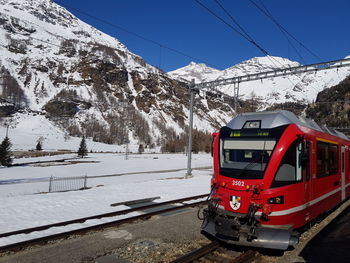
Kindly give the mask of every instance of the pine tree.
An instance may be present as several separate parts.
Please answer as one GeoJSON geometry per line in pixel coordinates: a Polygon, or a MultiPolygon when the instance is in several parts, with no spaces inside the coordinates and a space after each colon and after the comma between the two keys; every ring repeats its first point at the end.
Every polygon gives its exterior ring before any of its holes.
{"type": "Polygon", "coordinates": [[[144,152],[144,148],[143,144],[140,144],[138,149],[138,153],[141,154],[144,152]]]}
{"type": "Polygon", "coordinates": [[[42,145],[40,141],[39,140],[36,146],[36,150],[38,151],[41,151],[42,149],[42,145]]]}
{"type": "Polygon", "coordinates": [[[12,162],[11,149],[11,144],[10,139],[6,136],[2,142],[0,146],[0,164],[4,166],[11,166],[12,162]]]}
{"type": "Polygon", "coordinates": [[[83,157],[88,155],[88,152],[85,139],[85,136],[83,136],[82,140],[81,140],[79,149],[78,150],[78,156],[83,158],[83,157]]]}

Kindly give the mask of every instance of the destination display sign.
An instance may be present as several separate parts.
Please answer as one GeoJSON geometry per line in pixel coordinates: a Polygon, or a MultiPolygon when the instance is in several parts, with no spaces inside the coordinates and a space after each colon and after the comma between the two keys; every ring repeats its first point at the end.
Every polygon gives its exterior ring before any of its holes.
{"type": "Polygon", "coordinates": [[[246,137],[253,138],[273,138],[278,139],[282,134],[288,125],[284,125],[284,126],[277,127],[272,129],[232,129],[226,126],[221,128],[220,133],[220,138],[233,138],[231,139],[238,138],[248,138],[246,137]]]}
{"type": "Polygon", "coordinates": [[[269,131],[267,130],[242,130],[233,130],[230,134],[229,138],[230,137],[268,137],[269,135],[269,131]]]}

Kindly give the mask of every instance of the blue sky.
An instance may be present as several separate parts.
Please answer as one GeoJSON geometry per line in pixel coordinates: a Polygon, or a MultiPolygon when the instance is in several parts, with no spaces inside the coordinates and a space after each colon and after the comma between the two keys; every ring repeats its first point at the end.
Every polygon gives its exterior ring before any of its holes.
{"type": "MultiPolygon", "coordinates": [[[[159,66],[165,71],[173,70],[186,65],[193,61],[206,64],[219,69],[224,69],[256,56],[263,56],[262,52],[212,15],[193,0],[80,0],[53,0],[65,7],[82,20],[117,39],[127,46],[129,50],[141,56],[149,63],[155,66],[159,66]],[[180,55],[153,43],[146,41],[78,12],[77,10],[87,13],[138,34],[161,44],[182,52],[199,60],[180,55]]],[[[350,22],[349,17],[350,1],[346,0],[253,0],[258,4],[263,3],[278,22],[297,38],[301,42],[324,61],[340,59],[350,54],[350,22]]],[[[290,40],[303,58],[303,61],[274,23],[265,16],[248,0],[218,0],[259,45],[263,47],[270,55],[288,58],[306,64],[319,62],[319,60],[306,51],[302,46],[294,41],[290,40]]],[[[199,0],[228,22],[232,24],[232,20],[227,16],[213,0],[199,0]]]]}

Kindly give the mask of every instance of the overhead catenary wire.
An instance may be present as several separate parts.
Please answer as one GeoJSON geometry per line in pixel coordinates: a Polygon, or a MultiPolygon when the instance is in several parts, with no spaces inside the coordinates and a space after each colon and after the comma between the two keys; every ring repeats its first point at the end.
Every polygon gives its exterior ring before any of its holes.
{"type": "MultiPolygon", "coordinates": [[[[226,15],[230,17],[230,18],[243,33],[244,34],[245,34],[247,38],[249,38],[251,43],[257,43],[248,33],[236,20],[228,11],[219,1],[220,0],[214,0],[218,5],[226,14],[226,15]]],[[[272,63],[276,66],[278,66],[273,62],[275,61],[283,67],[285,67],[284,66],[271,56],[270,56],[266,50],[259,45],[261,47],[258,49],[263,50],[267,53],[265,54],[272,63]]],[[[294,83],[291,84],[295,85],[294,83]]]]}
{"type": "Polygon", "coordinates": [[[214,0],[217,4],[226,14],[233,22],[242,32],[242,33],[246,35],[246,37],[250,39],[251,42],[255,42],[256,43],[254,40],[247,32],[236,20],[227,10],[219,1],[220,0],[214,0]]]}
{"type": "Polygon", "coordinates": [[[229,27],[235,32],[245,39],[257,48],[264,54],[267,56],[268,54],[268,52],[253,40],[248,37],[244,34],[238,30],[229,23],[222,18],[205,5],[201,2],[198,0],[193,0],[205,9],[219,20],[223,23],[229,27]]]}
{"type": "MultiPolygon", "coordinates": [[[[279,29],[283,32],[288,35],[301,46],[314,57],[319,61],[323,61],[323,59],[312,51],[305,45],[300,41],[283,26],[276,20],[272,14],[267,8],[261,0],[259,0],[259,1],[261,5],[260,7],[254,0],[249,0],[256,8],[266,16],[274,23],[276,24],[279,29]]],[[[295,50],[300,57],[299,53],[295,47],[295,50]]],[[[294,47],[293,44],[292,47],[294,47]]]]}
{"type": "Polygon", "coordinates": [[[292,41],[291,42],[287,34],[283,28],[282,28],[281,24],[276,21],[276,20],[272,15],[267,8],[263,3],[263,2],[259,0],[260,4],[262,5],[265,10],[264,10],[259,6],[252,0],[249,0],[254,6],[271,20],[276,24],[278,28],[287,40],[289,44],[293,49],[297,55],[298,55],[300,60],[304,62],[302,63],[306,63],[306,61],[304,58],[295,46],[292,41]]]}

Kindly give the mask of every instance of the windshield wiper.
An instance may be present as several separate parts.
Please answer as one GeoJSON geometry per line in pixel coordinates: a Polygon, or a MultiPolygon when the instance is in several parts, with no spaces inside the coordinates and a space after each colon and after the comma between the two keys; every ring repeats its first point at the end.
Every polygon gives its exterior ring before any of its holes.
{"type": "Polygon", "coordinates": [[[239,177],[243,175],[244,175],[248,168],[252,167],[253,165],[259,161],[260,156],[257,156],[259,157],[255,159],[246,165],[242,170],[239,175],[239,177]]]}
{"type": "Polygon", "coordinates": [[[264,141],[264,144],[261,155],[256,158],[251,162],[246,165],[242,170],[239,175],[239,177],[243,176],[246,173],[247,169],[253,166],[253,164],[257,163],[261,157],[261,169],[262,171],[262,167],[264,159],[264,158],[267,153],[265,150],[266,145],[266,141],[264,141]]]}

